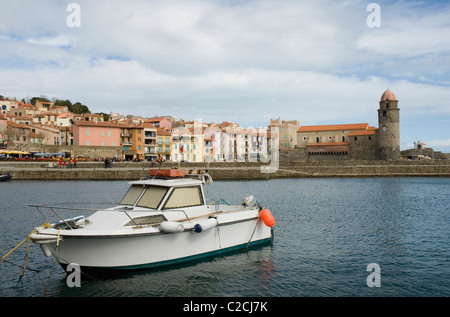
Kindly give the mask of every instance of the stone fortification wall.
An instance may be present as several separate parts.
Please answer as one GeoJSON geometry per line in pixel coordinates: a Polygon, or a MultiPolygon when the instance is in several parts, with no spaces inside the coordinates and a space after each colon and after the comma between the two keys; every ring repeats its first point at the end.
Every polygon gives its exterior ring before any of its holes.
{"type": "MultiPolygon", "coordinates": [[[[239,180],[285,178],[324,177],[404,177],[408,176],[419,177],[423,176],[436,177],[450,177],[450,160],[428,160],[426,161],[397,161],[393,162],[379,161],[361,161],[353,162],[347,161],[337,162],[310,162],[281,164],[275,173],[261,173],[259,164],[253,163],[237,163],[233,167],[232,163],[212,163],[208,167],[203,163],[190,164],[186,163],[179,166],[186,169],[208,169],[208,171],[215,180],[239,180]]],[[[61,169],[56,167],[51,167],[42,163],[17,163],[12,165],[8,162],[1,162],[0,167],[0,173],[11,173],[14,180],[135,180],[147,176],[150,168],[148,163],[137,163],[129,162],[113,163],[113,168],[104,168],[104,164],[100,162],[79,163],[78,167],[61,169]]],[[[162,168],[172,168],[171,164],[165,163],[162,168]]]]}

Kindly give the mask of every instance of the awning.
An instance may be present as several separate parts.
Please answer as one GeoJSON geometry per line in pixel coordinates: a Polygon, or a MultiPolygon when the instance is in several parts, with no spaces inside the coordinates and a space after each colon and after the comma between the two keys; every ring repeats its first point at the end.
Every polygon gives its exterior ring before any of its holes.
{"type": "Polygon", "coordinates": [[[0,154],[22,154],[27,155],[31,154],[29,152],[14,150],[0,150],[0,154]]]}

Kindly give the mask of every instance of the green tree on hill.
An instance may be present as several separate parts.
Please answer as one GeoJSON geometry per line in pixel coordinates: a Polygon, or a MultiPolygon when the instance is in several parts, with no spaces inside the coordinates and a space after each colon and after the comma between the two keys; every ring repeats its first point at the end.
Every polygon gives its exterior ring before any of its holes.
{"type": "Polygon", "coordinates": [[[70,112],[77,114],[90,113],[91,113],[88,107],[84,105],[79,102],[74,103],[74,104],[69,100],[68,99],[64,100],[59,99],[55,99],[54,101],[54,105],[57,106],[66,106],[70,112]]]}
{"type": "Polygon", "coordinates": [[[69,106],[69,111],[77,114],[90,113],[91,113],[88,107],[84,105],[79,102],[77,102],[70,107],[69,106]]]}
{"type": "Polygon", "coordinates": [[[30,103],[33,105],[35,105],[37,101],[46,102],[52,102],[49,99],[42,95],[39,97],[33,97],[30,99],[30,103]]]}

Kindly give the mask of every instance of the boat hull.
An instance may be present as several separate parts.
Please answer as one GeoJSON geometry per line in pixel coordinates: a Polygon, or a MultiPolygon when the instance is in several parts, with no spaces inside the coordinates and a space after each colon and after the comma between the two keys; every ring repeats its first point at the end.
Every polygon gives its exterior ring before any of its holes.
{"type": "Polygon", "coordinates": [[[81,270],[135,270],[161,267],[218,255],[272,242],[272,230],[268,227],[258,218],[254,218],[236,222],[220,224],[216,227],[205,230],[199,233],[192,230],[174,233],[164,233],[123,236],[82,237],[68,236],[62,238],[57,245],[56,241],[44,244],[47,249],[56,258],[63,268],[72,263],[80,266],[81,270]]]}

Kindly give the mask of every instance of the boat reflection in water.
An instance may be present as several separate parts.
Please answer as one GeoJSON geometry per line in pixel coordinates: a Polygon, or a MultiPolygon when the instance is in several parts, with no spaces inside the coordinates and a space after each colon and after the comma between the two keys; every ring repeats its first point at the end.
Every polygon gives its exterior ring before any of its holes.
{"type": "MultiPolygon", "coordinates": [[[[205,199],[203,185],[213,182],[210,176],[202,171],[191,171],[187,173],[181,169],[151,170],[148,178],[130,182],[130,187],[120,203],[115,207],[96,211],[90,217],[79,216],[49,224],[44,215],[39,208],[44,206],[36,206],[47,222],[42,226],[36,228],[30,239],[35,243],[39,244],[46,256],[53,256],[63,268],[72,263],[79,265],[81,269],[91,271],[117,269],[139,269],[160,267],[247,248],[253,246],[272,242],[272,232],[275,221],[270,212],[254,201],[252,196],[245,198],[242,205],[215,204],[208,205],[205,199]]],[[[57,214],[56,207],[45,206],[57,214]]]]}

